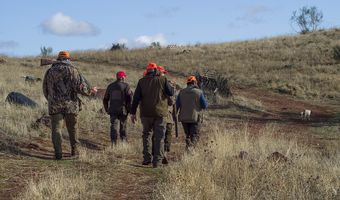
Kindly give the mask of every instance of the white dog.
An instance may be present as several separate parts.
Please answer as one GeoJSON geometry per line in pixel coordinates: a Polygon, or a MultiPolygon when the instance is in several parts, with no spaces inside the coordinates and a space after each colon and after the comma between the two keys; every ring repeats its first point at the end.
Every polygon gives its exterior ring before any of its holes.
{"type": "Polygon", "coordinates": [[[311,112],[312,111],[307,109],[302,112],[300,114],[302,120],[310,120],[311,112]]]}

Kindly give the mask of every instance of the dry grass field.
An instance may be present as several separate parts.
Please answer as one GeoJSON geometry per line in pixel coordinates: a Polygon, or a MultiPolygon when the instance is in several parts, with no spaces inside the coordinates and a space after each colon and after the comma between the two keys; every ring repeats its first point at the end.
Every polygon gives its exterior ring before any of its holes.
{"type": "Polygon", "coordinates": [[[175,49],[142,49],[118,51],[86,51],[71,52],[72,61],[92,84],[100,88],[105,88],[114,78],[115,71],[124,70],[128,73],[127,82],[134,88],[148,62],[152,61],[165,66],[170,71],[169,78],[185,87],[185,76],[196,71],[203,72],[207,69],[227,77],[231,85],[233,97],[227,99],[220,97],[210,102],[210,108],[204,112],[204,122],[201,133],[202,137],[198,148],[191,152],[186,152],[184,146],[184,133],[180,127],[180,138],[174,139],[172,150],[169,154],[170,165],[156,169],[142,166],[141,123],[128,126],[128,143],[119,143],[114,149],[109,146],[109,116],[101,112],[102,104],[101,99],[82,97],[84,104],[79,116],[81,149],[79,159],[71,158],[67,132],[63,133],[63,143],[64,157],[63,161],[54,161],[50,129],[47,124],[35,122],[47,113],[47,103],[43,96],[41,82],[27,84],[22,76],[31,75],[42,78],[48,66],[39,67],[40,57],[26,57],[22,58],[0,57],[0,199],[192,199],[340,199],[340,58],[337,53],[340,53],[340,29],[333,29],[309,34],[221,44],[210,44],[187,46],[175,49]],[[36,108],[29,108],[10,104],[4,101],[10,91],[22,92],[40,105],[36,108]],[[310,121],[302,121],[298,114],[305,109],[312,109],[312,117],[310,121]]]}

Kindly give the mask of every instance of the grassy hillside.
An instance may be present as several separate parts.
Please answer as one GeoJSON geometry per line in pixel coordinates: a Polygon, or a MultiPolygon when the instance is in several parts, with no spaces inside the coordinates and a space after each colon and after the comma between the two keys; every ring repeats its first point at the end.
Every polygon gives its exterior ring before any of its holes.
{"type": "Polygon", "coordinates": [[[234,87],[261,87],[296,96],[311,99],[335,99],[340,98],[340,29],[335,29],[295,36],[286,36],[249,41],[233,42],[218,44],[208,44],[204,45],[188,46],[181,48],[169,49],[165,48],[159,49],[145,49],[121,51],[79,52],[74,55],[77,60],[96,64],[103,63],[113,65],[130,66],[138,68],[143,68],[148,61],[153,61],[162,65],[168,66],[171,71],[178,72],[183,75],[189,74],[197,70],[202,71],[207,68],[216,71],[228,77],[234,87]],[[189,51],[182,52],[184,49],[189,51]]]}

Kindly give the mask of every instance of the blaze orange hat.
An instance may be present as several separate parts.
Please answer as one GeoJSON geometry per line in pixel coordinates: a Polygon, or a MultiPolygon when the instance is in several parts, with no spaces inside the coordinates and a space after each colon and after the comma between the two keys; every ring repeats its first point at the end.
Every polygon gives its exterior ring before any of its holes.
{"type": "Polygon", "coordinates": [[[69,52],[65,51],[60,51],[58,55],[58,59],[69,59],[70,57],[70,56],[69,52]]]}
{"type": "Polygon", "coordinates": [[[194,81],[197,81],[195,76],[189,76],[187,79],[187,83],[190,83],[194,81]]]}
{"type": "Polygon", "coordinates": [[[156,63],[149,63],[146,69],[146,70],[153,69],[157,69],[157,67],[156,63]]]}
{"type": "Polygon", "coordinates": [[[165,70],[163,66],[157,66],[157,70],[162,73],[167,74],[168,72],[169,71],[165,70]]]}

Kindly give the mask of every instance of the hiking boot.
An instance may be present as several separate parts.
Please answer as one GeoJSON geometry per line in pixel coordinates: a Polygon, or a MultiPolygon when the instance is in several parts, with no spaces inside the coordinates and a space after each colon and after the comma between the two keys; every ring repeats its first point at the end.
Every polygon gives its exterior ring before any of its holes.
{"type": "Polygon", "coordinates": [[[142,165],[147,165],[151,164],[151,161],[144,161],[143,160],[142,165]]]}
{"type": "Polygon", "coordinates": [[[79,153],[77,147],[72,147],[71,150],[71,156],[75,156],[80,154],[79,153]]]}
{"type": "Polygon", "coordinates": [[[62,158],[62,154],[60,153],[56,153],[55,156],[55,160],[61,160],[62,158]]]}
{"type": "Polygon", "coordinates": [[[162,164],[168,165],[167,164],[169,163],[166,157],[165,156],[162,160],[162,164]]]}
{"type": "Polygon", "coordinates": [[[153,168],[158,168],[159,167],[159,163],[157,162],[158,163],[154,163],[152,164],[153,168]]]}

